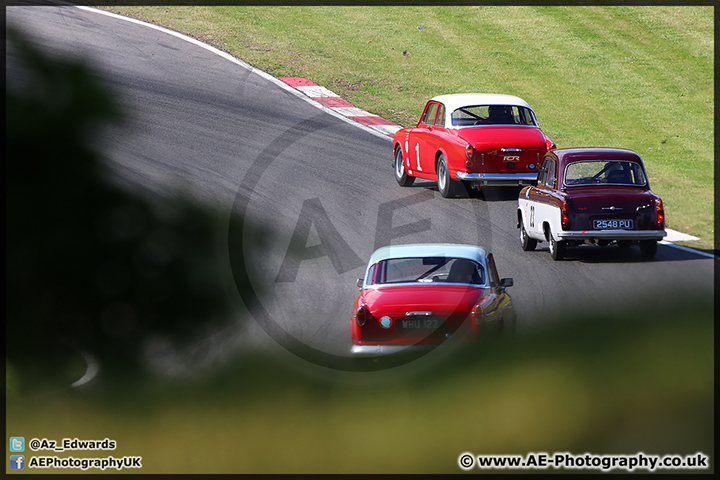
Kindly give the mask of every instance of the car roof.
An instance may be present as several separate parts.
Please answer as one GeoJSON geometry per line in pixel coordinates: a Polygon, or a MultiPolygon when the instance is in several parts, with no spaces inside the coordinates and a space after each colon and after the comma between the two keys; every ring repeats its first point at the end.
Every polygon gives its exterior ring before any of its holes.
{"type": "Polygon", "coordinates": [[[502,94],[472,93],[462,93],[458,94],[450,94],[435,96],[430,101],[437,101],[444,104],[450,113],[460,107],[478,105],[511,105],[522,106],[533,109],[527,102],[520,98],[515,96],[502,94]]]}
{"type": "Polygon", "coordinates": [[[551,151],[552,155],[556,156],[561,164],[565,164],[576,161],[583,160],[625,160],[634,161],[643,164],[639,154],[632,150],[623,148],[601,147],[578,147],[574,148],[555,149],[551,151]]]}
{"type": "Polygon", "coordinates": [[[382,260],[393,258],[438,257],[463,258],[473,260],[484,265],[486,263],[487,251],[481,247],[469,245],[451,244],[410,244],[406,245],[395,245],[378,248],[372,255],[368,263],[368,267],[382,260]]]}

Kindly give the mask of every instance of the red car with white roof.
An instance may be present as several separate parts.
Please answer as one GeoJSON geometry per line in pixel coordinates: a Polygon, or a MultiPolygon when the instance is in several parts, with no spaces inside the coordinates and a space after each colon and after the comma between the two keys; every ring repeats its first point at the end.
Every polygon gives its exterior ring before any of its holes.
{"type": "Polygon", "coordinates": [[[516,96],[495,94],[468,94],[437,95],[428,102],[416,127],[401,129],[394,134],[393,165],[397,182],[402,186],[410,186],[418,178],[436,181],[439,190],[443,197],[452,197],[474,188],[479,189],[483,186],[529,185],[535,183],[538,175],[537,168],[544,154],[556,146],[540,129],[534,111],[528,103],[516,96]]]}
{"type": "Polygon", "coordinates": [[[492,254],[477,246],[446,244],[416,244],[383,247],[375,251],[369,260],[364,279],[357,280],[361,290],[354,303],[351,321],[352,353],[369,355],[393,353],[415,346],[434,346],[456,336],[464,340],[475,340],[489,330],[513,330],[516,322],[516,312],[506,288],[513,285],[512,278],[499,278],[492,254]]]}

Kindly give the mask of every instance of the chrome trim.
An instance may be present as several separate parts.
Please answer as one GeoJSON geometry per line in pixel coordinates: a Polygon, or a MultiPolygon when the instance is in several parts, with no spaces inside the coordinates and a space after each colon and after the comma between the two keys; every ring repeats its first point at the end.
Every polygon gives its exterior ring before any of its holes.
{"type": "Polygon", "coordinates": [[[662,240],[667,234],[665,230],[634,230],[612,229],[606,230],[563,231],[557,232],[557,236],[562,240],[606,239],[611,240],[623,239],[632,240],[662,240]]]}
{"type": "Polygon", "coordinates": [[[458,180],[469,181],[476,181],[480,182],[484,185],[508,185],[521,184],[524,182],[537,182],[538,172],[518,173],[470,173],[459,171],[455,174],[458,180]]]}
{"type": "Polygon", "coordinates": [[[522,152],[522,149],[520,148],[501,148],[500,151],[504,153],[507,152],[522,152]]]}
{"type": "Polygon", "coordinates": [[[430,311],[409,311],[404,314],[409,317],[420,316],[432,316],[434,312],[430,311]]]}
{"type": "Polygon", "coordinates": [[[409,282],[389,283],[366,285],[364,285],[363,289],[373,289],[390,287],[403,286],[450,286],[467,286],[475,288],[487,288],[491,286],[487,283],[479,284],[462,283],[452,282],[439,281],[437,282],[409,282]]]}
{"type": "Polygon", "coordinates": [[[395,344],[367,345],[353,345],[351,348],[351,353],[355,356],[369,356],[388,355],[407,351],[408,352],[415,351],[419,349],[429,349],[438,345],[439,344],[434,343],[432,344],[405,344],[399,345],[395,344]]]}

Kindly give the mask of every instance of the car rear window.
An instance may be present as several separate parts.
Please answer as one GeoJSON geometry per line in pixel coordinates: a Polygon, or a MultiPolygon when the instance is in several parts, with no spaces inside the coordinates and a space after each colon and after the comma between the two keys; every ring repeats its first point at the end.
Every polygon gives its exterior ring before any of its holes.
{"type": "Polygon", "coordinates": [[[590,160],[586,161],[578,161],[570,163],[565,167],[564,184],[567,186],[590,185],[618,185],[645,186],[647,182],[642,166],[636,162],[631,161],[613,160],[590,160]]]}
{"type": "Polygon", "coordinates": [[[452,124],[454,126],[489,125],[509,125],[507,124],[538,126],[537,120],[533,112],[529,108],[509,105],[478,105],[474,106],[466,106],[454,110],[451,116],[452,124]]]}
{"type": "Polygon", "coordinates": [[[366,285],[405,283],[452,283],[481,285],[485,283],[485,273],[482,265],[472,260],[461,258],[439,257],[413,257],[409,258],[395,258],[383,260],[371,266],[367,274],[366,285]]]}

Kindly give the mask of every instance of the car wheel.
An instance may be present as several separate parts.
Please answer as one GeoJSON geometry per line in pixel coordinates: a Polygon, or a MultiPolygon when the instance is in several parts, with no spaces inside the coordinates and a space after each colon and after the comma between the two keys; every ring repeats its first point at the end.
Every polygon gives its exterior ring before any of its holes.
{"type": "Polygon", "coordinates": [[[409,176],[405,169],[401,148],[397,148],[395,154],[395,176],[397,181],[399,185],[405,187],[410,186],[414,183],[415,177],[409,176]]]}
{"type": "Polygon", "coordinates": [[[548,231],[549,237],[549,249],[551,256],[554,260],[562,260],[565,255],[566,245],[565,241],[556,241],[553,236],[551,230],[548,231]]]}
{"type": "Polygon", "coordinates": [[[461,181],[452,180],[444,155],[441,154],[438,160],[437,167],[437,181],[438,189],[444,198],[451,198],[456,196],[460,193],[460,188],[464,188],[461,181]]]}
{"type": "Polygon", "coordinates": [[[537,240],[530,238],[525,230],[523,221],[520,218],[520,237],[522,249],[525,251],[533,251],[537,244],[537,240]]]}
{"type": "Polygon", "coordinates": [[[640,243],[640,248],[642,256],[646,258],[652,258],[656,255],[657,249],[657,240],[641,240],[640,243]]]}

